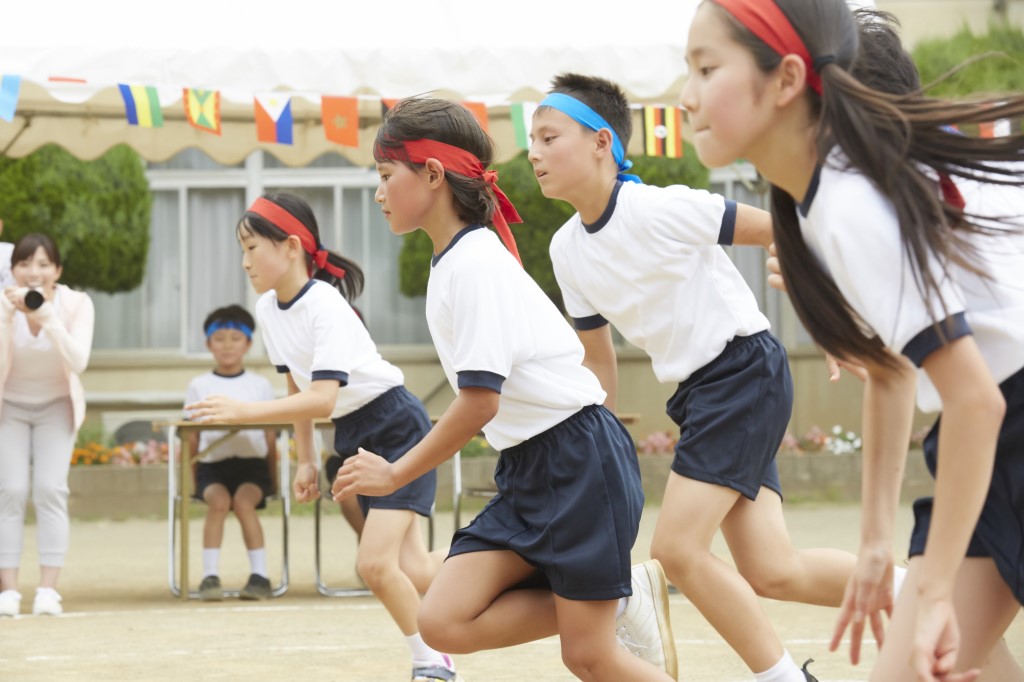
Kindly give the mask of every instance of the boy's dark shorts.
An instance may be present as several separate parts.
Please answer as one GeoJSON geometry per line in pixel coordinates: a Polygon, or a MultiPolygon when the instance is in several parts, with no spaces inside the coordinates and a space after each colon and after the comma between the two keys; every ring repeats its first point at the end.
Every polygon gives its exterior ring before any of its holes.
{"type": "MultiPolygon", "coordinates": [[[[997,441],[993,476],[986,499],[966,553],[967,557],[990,557],[1019,602],[1024,605],[1024,367],[999,385],[1006,402],[1006,413],[997,441]]],[[[914,502],[915,523],[910,542],[909,555],[913,557],[924,553],[933,507],[933,497],[924,497],[914,502]]],[[[926,465],[934,478],[936,470],[940,417],[925,438],[923,448],[926,465]]]]}
{"type": "Polygon", "coordinates": [[[267,459],[255,457],[240,458],[232,457],[227,459],[209,463],[198,461],[196,471],[196,487],[194,497],[202,501],[205,488],[212,484],[219,484],[224,486],[232,497],[243,483],[257,484],[263,495],[256,509],[263,509],[266,505],[266,497],[274,493],[267,459]]]}
{"type": "MultiPolygon", "coordinates": [[[[372,452],[393,463],[420,442],[431,429],[431,421],[422,403],[401,385],[387,391],[352,413],[335,419],[335,450],[342,459],[357,454],[359,447],[372,452]]],[[[436,472],[432,470],[389,495],[378,497],[357,495],[360,508],[365,516],[371,508],[402,510],[411,510],[423,516],[431,516],[436,493],[436,472]]],[[[340,463],[329,480],[332,485],[340,463]]]]}
{"type": "Polygon", "coordinates": [[[733,489],[753,501],[764,486],[782,495],[775,457],[784,437],[792,411],[793,385],[786,354],[782,344],[766,330],[750,336],[733,338],[717,358],[698,370],[679,386],[676,392],[667,402],[666,412],[681,429],[671,470],[684,477],[733,489]]]}
{"type": "Polygon", "coordinates": [[[588,406],[568,419],[518,445],[501,452],[494,476],[499,492],[468,526],[455,532],[449,557],[472,552],[511,550],[538,569],[555,595],[574,600],[609,600],[631,595],[631,566],[630,551],[636,539],[644,500],[635,446],[623,425],[603,406],[588,406]]]}

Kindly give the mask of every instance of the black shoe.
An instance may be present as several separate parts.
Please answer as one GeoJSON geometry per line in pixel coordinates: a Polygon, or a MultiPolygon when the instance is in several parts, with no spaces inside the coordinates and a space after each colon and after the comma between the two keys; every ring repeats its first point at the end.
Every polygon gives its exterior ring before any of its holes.
{"type": "Polygon", "coordinates": [[[272,595],[272,591],[269,579],[257,574],[251,574],[245,586],[239,594],[239,598],[243,600],[264,600],[269,599],[272,595]]]}
{"type": "Polygon", "coordinates": [[[818,682],[817,678],[812,675],[807,669],[807,665],[813,662],[813,659],[809,659],[803,664],[802,671],[806,678],[807,682],[818,682]]]}
{"type": "Polygon", "coordinates": [[[199,587],[200,597],[202,601],[221,601],[223,598],[221,583],[218,576],[214,575],[209,575],[204,577],[199,587]]]}

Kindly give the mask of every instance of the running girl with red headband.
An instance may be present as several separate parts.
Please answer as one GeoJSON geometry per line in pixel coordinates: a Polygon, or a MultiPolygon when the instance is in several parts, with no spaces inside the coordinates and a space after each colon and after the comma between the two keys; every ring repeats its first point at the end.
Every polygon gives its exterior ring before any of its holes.
{"type": "MultiPolygon", "coordinates": [[[[398,459],[430,431],[430,419],[421,402],[405,389],[402,371],[382,358],[351,302],[362,292],[363,274],[356,264],[322,247],[317,222],[309,205],[299,197],[282,193],[259,197],[238,222],[237,234],[243,253],[242,265],[260,297],[255,308],[270,361],[287,377],[289,397],[263,402],[243,402],[216,395],[186,406],[193,419],[230,423],[293,421],[298,460],[293,491],[300,502],[314,501],[319,495],[312,419],[331,417],[335,427],[334,448],[341,457],[354,455],[363,447],[392,462],[398,459]]],[[[427,553],[418,518],[430,515],[436,492],[436,474],[431,468],[382,497],[358,497],[365,519],[357,556],[357,570],[368,587],[379,598],[404,635],[412,656],[412,682],[459,680],[450,657],[427,646],[419,635],[416,619],[420,598],[439,566],[441,558],[427,553]]]]}
{"type": "Polygon", "coordinates": [[[481,430],[501,455],[494,475],[498,493],[468,527],[456,531],[449,556],[425,596],[418,619],[425,639],[435,647],[459,653],[510,646],[560,634],[563,663],[584,680],[668,680],[672,677],[616,644],[616,614],[621,607],[671,642],[662,573],[652,561],[638,569],[655,576],[656,596],[648,581],[631,588],[630,552],[637,535],[643,501],[636,450],[626,429],[602,404],[606,396],[594,374],[583,365],[583,347],[561,314],[519,263],[508,223],[520,220],[498,186],[496,174],[485,170],[493,159],[493,143],[464,106],[438,99],[407,99],[389,110],[377,135],[374,152],[380,177],[376,198],[396,235],[423,228],[435,246],[425,304],[429,326],[441,364],[457,396],[427,437],[392,465],[367,452],[345,462],[333,486],[336,501],[353,494],[387,494],[451,457],[481,430]],[[494,223],[501,241],[484,226],[494,223]]]}
{"type": "Polygon", "coordinates": [[[942,410],[942,417],[924,450],[936,480],[935,498],[916,504],[910,566],[871,680],[971,680],[1024,602],[1024,286],[1024,251],[1001,231],[1024,228],[1024,220],[1003,206],[977,216],[954,185],[958,177],[980,184],[1023,185],[1024,135],[982,139],[949,133],[948,126],[1024,116],[1024,97],[1009,97],[999,102],[941,102],[917,94],[885,94],[857,81],[850,73],[858,56],[858,26],[844,0],[714,0],[701,5],[691,26],[687,50],[691,75],[680,99],[689,112],[698,154],[706,165],[721,166],[745,157],[772,183],[773,222],[782,275],[800,318],[816,341],[832,355],[865,365],[863,519],[858,567],[848,586],[833,645],[852,624],[851,656],[856,660],[865,622],[870,622],[881,642],[881,612],[892,609],[891,580],[893,525],[915,401],[925,411],[942,410]]]}

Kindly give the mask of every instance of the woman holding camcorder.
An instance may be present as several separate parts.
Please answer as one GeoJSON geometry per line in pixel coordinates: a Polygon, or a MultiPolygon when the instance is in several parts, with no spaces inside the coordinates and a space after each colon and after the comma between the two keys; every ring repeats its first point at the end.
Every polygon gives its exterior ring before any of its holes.
{"type": "Polygon", "coordinates": [[[94,307],[88,295],[58,283],[63,266],[56,244],[47,235],[32,233],[24,235],[14,246],[10,261],[14,286],[7,286],[0,295],[0,617],[20,614],[21,595],[17,588],[26,504],[30,493],[36,510],[40,579],[33,603],[32,613],[55,615],[63,611],[56,585],[68,546],[67,479],[74,442],[85,415],[84,391],[78,375],[86,368],[91,350],[94,322],[94,307]]]}

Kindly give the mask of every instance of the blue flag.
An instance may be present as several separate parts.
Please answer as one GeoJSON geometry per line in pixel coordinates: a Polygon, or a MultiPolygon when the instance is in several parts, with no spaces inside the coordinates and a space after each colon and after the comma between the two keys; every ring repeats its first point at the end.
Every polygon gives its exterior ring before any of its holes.
{"type": "Polygon", "coordinates": [[[9,122],[13,121],[17,106],[19,96],[21,76],[13,75],[3,75],[0,81],[0,118],[9,122]]]}

